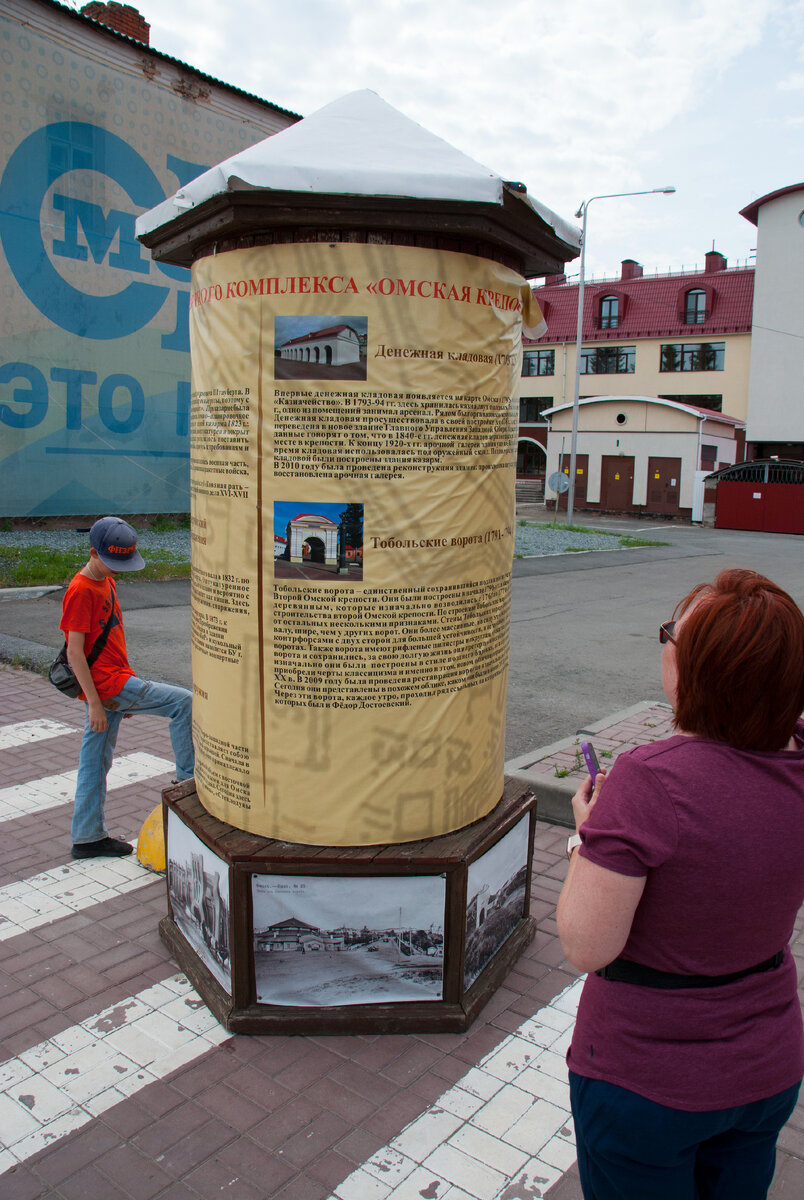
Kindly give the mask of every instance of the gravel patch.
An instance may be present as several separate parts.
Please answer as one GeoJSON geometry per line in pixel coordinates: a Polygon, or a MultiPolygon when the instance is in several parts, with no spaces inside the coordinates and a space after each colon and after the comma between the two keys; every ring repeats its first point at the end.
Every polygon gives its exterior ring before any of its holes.
{"type": "MultiPolygon", "coordinates": [[[[45,546],[65,550],[74,549],[89,549],[88,533],[71,530],[47,530],[22,529],[9,532],[0,532],[0,546],[20,547],[37,546],[45,546]]],[[[190,531],[181,529],[162,533],[141,530],[138,534],[138,548],[147,553],[148,550],[162,550],[170,553],[180,560],[190,561],[190,531]]]]}
{"type": "Polygon", "coordinates": [[[551,555],[565,553],[571,549],[594,550],[615,550],[620,548],[620,538],[616,536],[574,532],[558,527],[548,529],[517,525],[515,551],[517,555],[528,557],[551,555]]]}
{"type": "MultiPolygon", "coordinates": [[[[569,548],[588,550],[617,550],[621,544],[618,536],[571,532],[560,527],[550,528],[517,525],[515,552],[521,556],[541,556],[565,553],[569,548]]],[[[0,531],[0,546],[46,546],[63,549],[88,549],[88,534],[71,530],[31,530],[0,531]]],[[[144,531],[139,532],[138,546],[146,557],[149,550],[160,550],[168,552],[181,561],[190,561],[190,530],[175,530],[163,533],[144,531]]]]}

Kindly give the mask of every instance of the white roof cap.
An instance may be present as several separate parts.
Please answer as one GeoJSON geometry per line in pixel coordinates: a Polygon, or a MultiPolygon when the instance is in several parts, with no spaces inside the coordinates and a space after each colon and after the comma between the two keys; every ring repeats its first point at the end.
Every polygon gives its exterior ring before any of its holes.
{"type": "MultiPolygon", "coordinates": [[[[150,233],[202,202],[228,191],[250,188],[305,193],[407,197],[503,204],[503,179],[398,111],[371,90],[360,90],[335,100],[301,121],[235,155],[197,177],[178,192],[137,219],[136,232],[140,236],[150,233]]],[[[522,192],[521,197],[567,244],[580,246],[580,230],[522,192]]]]}

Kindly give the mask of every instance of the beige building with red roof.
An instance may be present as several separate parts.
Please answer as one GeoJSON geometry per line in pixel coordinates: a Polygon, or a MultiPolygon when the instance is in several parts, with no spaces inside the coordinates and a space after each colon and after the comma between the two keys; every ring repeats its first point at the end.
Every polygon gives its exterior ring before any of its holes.
{"type": "MultiPolygon", "coordinates": [[[[620,278],[588,281],[585,286],[580,398],[631,396],[665,401],[731,417],[732,452],[742,458],[741,435],[734,445],[734,429],[739,431],[747,416],[754,276],[753,267],[729,268],[723,255],[714,250],[706,254],[704,270],[645,277],[641,266],[632,259],[623,260],[620,278]]],[[[540,340],[523,342],[523,365],[518,397],[520,410],[517,481],[540,480],[550,473],[547,457],[548,411],[572,403],[576,355],[578,285],[556,275],[534,290],[549,328],[540,340]]],[[[714,469],[722,460],[718,451],[713,466],[699,458],[694,469],[714,469]]],[[[691,507],[691,492],[684,492],[686,510],[691,507]]],[[[717,439],[703,442],[704,448],[718,444],[717,439]]],[[[633,512],[642,509],[635,499],[633,512]]]]}

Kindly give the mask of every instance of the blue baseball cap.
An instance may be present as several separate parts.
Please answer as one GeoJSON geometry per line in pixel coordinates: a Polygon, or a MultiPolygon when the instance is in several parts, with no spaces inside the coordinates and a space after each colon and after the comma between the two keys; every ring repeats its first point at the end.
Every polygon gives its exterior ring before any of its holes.
{"type": "Polygon", "coordinates": [[[137,549],[137,534],[133,527],[119,517],[107,516],[95,521],[90,530],[90,544],[96,551],[103,564],[115,571],[139,571],[147,565],[137,549]]]}

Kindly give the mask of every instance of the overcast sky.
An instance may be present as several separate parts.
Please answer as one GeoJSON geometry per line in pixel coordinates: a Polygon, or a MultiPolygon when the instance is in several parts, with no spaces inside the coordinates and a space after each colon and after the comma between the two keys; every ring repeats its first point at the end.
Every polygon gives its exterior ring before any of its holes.
{"type": "Polygon", "coordinates": [[[756,244],[756,229],[739,216],[740,209],[759,196],[804,178],[804,0],[570,0],[562,6],[530,0],[365,0],[169,0],[160,4],[137,0],[151,27],[151,46],[303,116],[354,89],[370,87],[398,109],[505,178],[525,181],[531,194],[568,219],[590,195],[674,184],[678,194],[595,202],[589,212],[587,270],[599,274],[617,274],[622,257],[635,257],[648,271],[695,266],[714,243],[733,265],[748,258],[756,244]]]}

